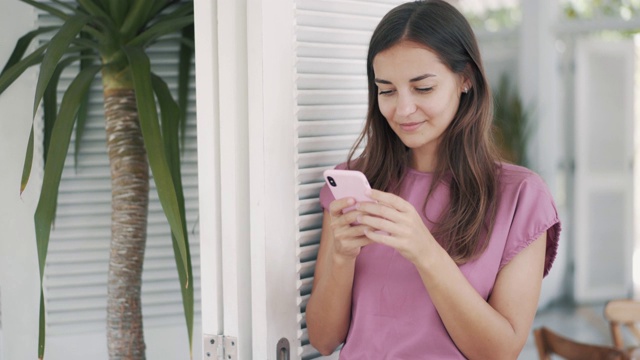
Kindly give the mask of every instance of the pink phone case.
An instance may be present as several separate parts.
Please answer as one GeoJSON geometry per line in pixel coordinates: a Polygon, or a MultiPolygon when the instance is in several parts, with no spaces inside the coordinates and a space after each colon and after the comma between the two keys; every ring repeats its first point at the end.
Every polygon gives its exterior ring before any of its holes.
{"type": "MultiPolygon", "coordinates": [[[[357,202],[372,201],[365,192],[371,188],[366,177],[362,172],[354,170],[343,170],[329,169],[324,171],[324,179],[335,198],[339,199],[347,197],[353,197],[357,202]]],[[[342,212],[346,212],[354,209],[354,207],[349,207],[342,212]]]]}

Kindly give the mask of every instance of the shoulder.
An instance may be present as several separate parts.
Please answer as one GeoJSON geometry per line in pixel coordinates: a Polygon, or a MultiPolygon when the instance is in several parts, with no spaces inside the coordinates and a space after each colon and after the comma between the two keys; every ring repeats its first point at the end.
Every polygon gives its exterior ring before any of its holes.
{"type": "Polygon", "coordinates": [[[510,208],[513,213],[541,212],[549,217],[557,217],[557,211],[553,197],[546,183],[538,174],[531,170],[524,167],[510,164],[502,164],[499,171],[498,189],[499,191],[499,206],[510,208]]]}
{"type": "Polygon", "coordinates": [[[514,192],[518,193],[526,189],[530,191],[541,191],[545,193],[549,192],[547,185],[543,179],[535,172],[527,168],[517,165],[505,163],[501,163],[498,169],[498,180],[500,191],[504,193],[514,192]]]}
{"type": "Polygon", "coordinates": [[[537,178],[541,180],[538,174],[531,170],[525,167],[513,164],[507,163],[500,163],[498,167],[498,172],[500,181],[509,184],[514,184],[523,182],[529,180],[537,181],[537,178]]]}
{"type": "Polygon", "coordinates": [[[547,235],[547,242],[545,266],[545,276],[550,269],[556,254],[561,226],[554,200],[548,187],[542,178],[534,172],[524,167],[508,164],[501,164],[499,172],[499,201],[496,216],[496,226],[502,226],[507,232],[506,244],[502,261],[501,267],[505,265],[518,253],[546,231],[547,235]]]}

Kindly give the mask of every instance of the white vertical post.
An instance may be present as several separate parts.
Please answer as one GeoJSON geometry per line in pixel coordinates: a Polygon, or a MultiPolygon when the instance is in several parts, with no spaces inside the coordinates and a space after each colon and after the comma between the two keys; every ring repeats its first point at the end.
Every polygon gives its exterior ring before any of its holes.
{"type": "MultiPolygon", "coordinates": [[[[223,331],[222,304],[222,288],[220,232],[220,165],[219,158],[220,146],[219,141],[218,82],[217,10],[215,1],[205,0],[194,0],[196,84],[197,117],[199,212],[201,280],[201,300],[202,334],[217,335],[223,331]]],[[[193,344],[202,344],[197,338],[193,344]]],[[[206,354],[203,350],[203,356],[206,360],[206,354]]]]}
{"type": "MultiPolygon", "coordinates": [[[[564,129],[566,122],[561,115],[563,110],[564,95],[561,91],[563,78],[560,72],[561,57],[556,47],[556,30],[560,13],[560,4],[555,0],[521,0],[521,8],[523,16],[521,24],[519,66],[519,91],[526,107],[530,112],[531,129],[532,133],[528,149],[531,168],[545,180],[556,202],[561,219],[566,220],[566,200],[563,196],[566,173],[561,168],[561,163],[566,152],[564,145],[564,129]]],[[[542,307],[565,292],[564,286],[567,258],[565,242],[562,238],[553,270],[543,283],[539,304],[542,307]]]]}
{"type": "Polygon", "coordinates": [[[282,338],[287,338],[290,346],[290,359],[299,359],[299,319],[297,259],[296,226],[296,171],[295,156],[296,152],[295,93],[294,2],[289,0],[249,0],[248,12],[249,74],[249,97],[251,193],[251,233],[253,320],[253,353],[263,359],[276,359],[277,342],[282,338]]]}
{"type": "Polygon", "coordinates": [[[521,27],[521,44],[519,62],[519,89],[525,105],[534,110],[532,114],[533,132],[529,149],[532,168],[544,178],[553,193],[556,194],[558,168],[560,163],[563,123],[560,119],[558,98],[559,92],[559,56],[555,46],[556,41],[555,28],[557,22],[560,6],[556,0],[522,0],[521,4],[523,17],[521,27]]]}
{"type": "Polygon", "coordinates": [[[220,206],[221,223],[224,335],[237,337],[238,359],[253,359],[251,350],[251,262],[249,250],[250,230],[249,211],[249,161],[247,79],[247,0],[218,0],[218,29],[219,104],[220,144],[220,183],[221,187],[220,206]]]}
{"type": "MultiPolygon", "coordinates": [[[[637,165],[640,158],[640,81],[634,81],[634,96],[633,100],[634,106],[633,121],[633,151],[631,163],[633,168],[633,211],[632,216],[633,234],[632,280],[633,284],[632,296],[635,300],[640,300],[640,166],[637,165]]],[[[640,35],[636,34],[633,38],[636,54],[640,54],[640,35]]],[[[634,72],[634,78],[638,78],[640,74],[640,66],[636,65],[634,72]]]]}
{"type": "Polygon", "coordinates": [[[250,188],[251,258],[252,337],[253,341],[252,349],[253,354],[267,358],[268,347],[266,339],[268,330],[267,301],[267,284],[264,272],[267,267],[266,260],[266,236],[265,211],[267,207],[264,180],[265,163],[264,159],[265,133],[264,123],[263,74],[264,70],[263,63],[263,36],[262,32],[263,24],[263,0],[247,0],[247,51],[248,59],[247,63],[248,81],[248,117],[250,125],[249,130],[250,172],[251,176],[250,188]]]}

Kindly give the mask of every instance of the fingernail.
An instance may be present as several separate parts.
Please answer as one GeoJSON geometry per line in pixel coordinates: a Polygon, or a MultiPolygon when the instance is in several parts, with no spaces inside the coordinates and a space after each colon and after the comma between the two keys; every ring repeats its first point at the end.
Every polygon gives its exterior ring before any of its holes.
{"type": "Polygon", "coordinates": [[[355,204],[355,200],[353,198],[349,198],[348,200],[348,204],[351,205],[355,204]]]}

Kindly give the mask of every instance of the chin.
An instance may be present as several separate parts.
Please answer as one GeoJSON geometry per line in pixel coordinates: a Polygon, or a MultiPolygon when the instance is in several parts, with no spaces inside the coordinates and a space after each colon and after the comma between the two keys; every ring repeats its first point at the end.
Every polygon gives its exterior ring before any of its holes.
{"type": "Polygon", "coordinates": [[[428,142],[430,141],[418,141],[410,139],[406,139],[400,138],[400,139],[405,146],[411,149],[415,149],[423,147],[430,143],[428,142]]]}

